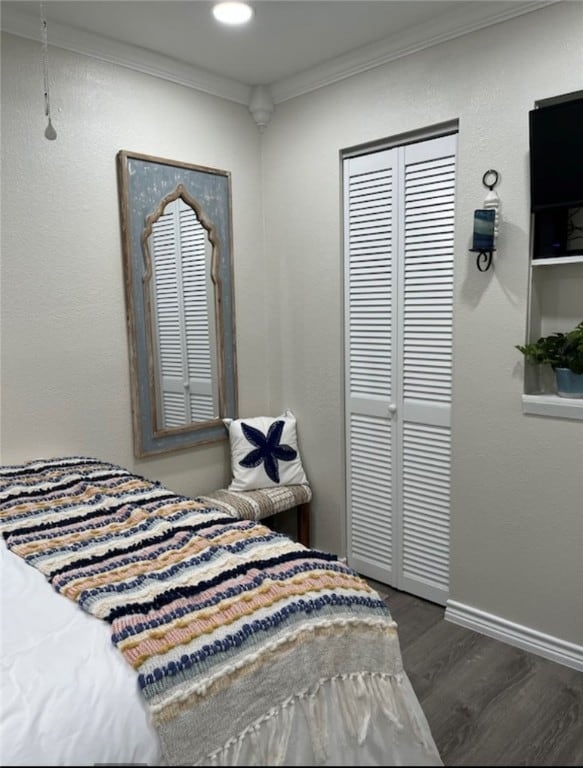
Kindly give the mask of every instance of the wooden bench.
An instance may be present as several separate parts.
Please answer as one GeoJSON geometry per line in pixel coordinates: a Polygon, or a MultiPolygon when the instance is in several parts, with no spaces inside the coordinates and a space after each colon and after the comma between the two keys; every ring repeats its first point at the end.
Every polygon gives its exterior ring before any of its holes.
{"type": "Polygon", "coordinates": [[[259,521],[290,509],[296,509],[297,517],[298,541],[305,546],[309,548],[310,532],[310,502],[312,498],[312,491],[308,484],[296,485],[278,486],[248,491],[231,491],[227,489],[221,489],[202,496],[198,496],[197,500],[237,518],[259,521]]]}

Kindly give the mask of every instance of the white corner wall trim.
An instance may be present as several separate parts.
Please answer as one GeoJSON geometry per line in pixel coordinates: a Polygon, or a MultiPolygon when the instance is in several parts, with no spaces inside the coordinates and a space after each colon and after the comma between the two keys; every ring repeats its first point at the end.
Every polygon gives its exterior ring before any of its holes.
{"type": "Polygon", "coordinates": [[[561,639],[509,621],[495,615],[452,600],[447,600],[444,618],[448,621],[543,657],[579,671],[583,671],[583,646],[567,642],[561,639]]]}

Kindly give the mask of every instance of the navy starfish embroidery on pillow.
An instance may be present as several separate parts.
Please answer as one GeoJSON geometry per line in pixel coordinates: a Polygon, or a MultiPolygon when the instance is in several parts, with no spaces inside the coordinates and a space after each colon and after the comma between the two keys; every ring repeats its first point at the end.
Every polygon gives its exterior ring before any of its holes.
{"type": "Polygon", "coordinates": [[[278,461],[293,461],[297,456],[297,451],[288,445],[280,443],[284,424],[283,420],[277,420],[270,427],[266,436],[259,430],[243,422],[241,424],[243,434],[250,443],[256,447],[247,454],[244,458],[239,461],[240,466],[247,468],[253,468],[258,466],[263,462],[265,471],[270,479],[276,484],[280,482],[278,461]]]}

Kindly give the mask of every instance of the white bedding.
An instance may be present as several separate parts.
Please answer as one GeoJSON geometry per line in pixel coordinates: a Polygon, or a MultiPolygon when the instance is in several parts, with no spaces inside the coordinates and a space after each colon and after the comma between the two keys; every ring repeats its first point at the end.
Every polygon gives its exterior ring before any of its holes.
{"type": "MultiPolygon", "coordinates": [[[[76,603],[56,593],[41,573],[8,550],[0,536],[1,613],[0,766],[77,766],[103,764],[159,765],[161,753],[158,738],[137,685],[136,674],[111,642],[109,625],[85,613],[76,603]]],[[[322,689],[325,699],[317,706],[306,699],[288,724],[290,753],[282,764],[313,765],[314,717],[328,733],[328,754],[317,759],[317,765],[442,765],[425,721],[416,722],[417,701],[405,673],[398,682],[394,697],[377,711],[365,712],[363,691],[352,701],[335,701],[339,691],[322,689]],[[347,722],[360,729],[362,719],[369,719],[366,739],[356,747],[347,722]],[[334,721],[338,705],[345,711],[343,728],[338,729],[334,721]],[[387,721],[386,709],[392,712],[387,721]]],[[[225,755],[229,765],[275,764],[265,757],[274,746],[274,734],[267,730],[237,749],[237,755],[225,755]]]]}
{"type": "Polygon", "coordinates": [[[135,673],[111,642],[109,626],[87,614],[74,602],[58,594],[41,573],[10,552],[0,536],[1,673],[0,684],[0,766],[79,766],[100,763],[137,763],[155,765],[159,758],[159,746],[156,734],[150,723],[146,704],[138,689],[135,673]]]}

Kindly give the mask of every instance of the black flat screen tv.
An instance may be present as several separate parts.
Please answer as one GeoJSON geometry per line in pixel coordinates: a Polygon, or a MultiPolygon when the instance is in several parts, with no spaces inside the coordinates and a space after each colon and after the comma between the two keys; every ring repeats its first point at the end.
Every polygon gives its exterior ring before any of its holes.
{"type": "Polygon", "coordinates": [[[529,112],[531,208],[533,212],[549,208],[583,205],[583,97],[576,98],[536,108],[529,112]]]}

